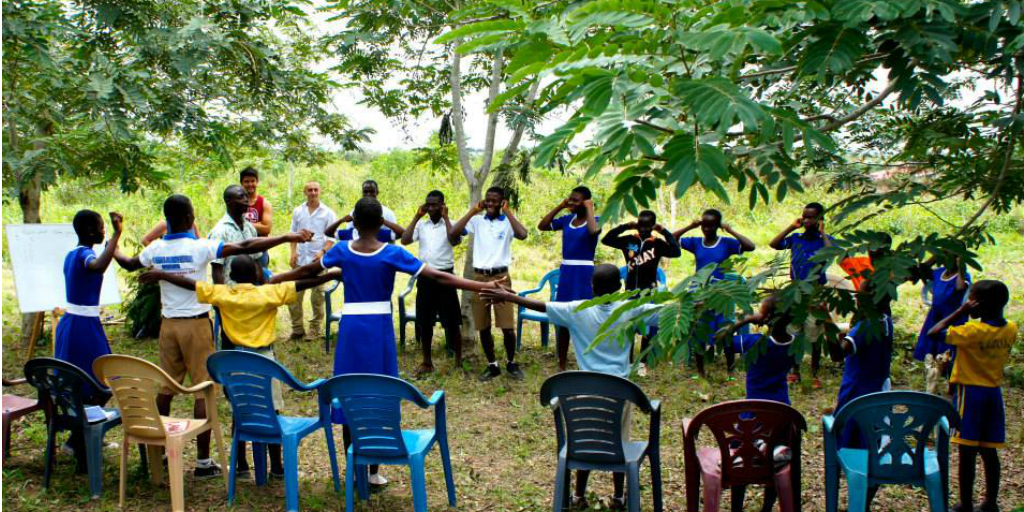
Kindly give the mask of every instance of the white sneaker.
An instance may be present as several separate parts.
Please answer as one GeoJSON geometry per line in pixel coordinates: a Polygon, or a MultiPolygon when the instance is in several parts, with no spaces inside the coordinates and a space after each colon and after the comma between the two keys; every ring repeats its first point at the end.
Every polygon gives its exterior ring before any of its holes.
{"type": "Polygon", "coordinates": [[[639,363],[637,373],[638,377],[647,377],[648,373],[646,364],[644,363],[639,363]]]}
{"type": "Polygon", "coordinates": [[[388,480],[378,473],[371,473],[368,478],[369,484],[376,486],[382,486],[387,484],[388,480]]]}

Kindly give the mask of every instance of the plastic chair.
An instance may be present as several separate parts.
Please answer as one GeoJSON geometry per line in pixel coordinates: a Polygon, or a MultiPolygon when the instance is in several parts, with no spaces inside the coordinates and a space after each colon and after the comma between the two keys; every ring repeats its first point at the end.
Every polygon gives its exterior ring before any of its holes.
{"type": "Polygon", "coordinates": [[[838,503],[840,469],[845,473],[848,487],[848,511],[853,512],[867,511],[869,489],[884,484],[898,484],[925,487],[932,512],[946,512],[949,490],[949,443],[950,429],[960,427],[960,416],[951,404],[943,398],[926,393],[909,391],[888,391],[868,394],[849,402],[835,416],[827,415],[823,417],[825,452],[826,512],[836,512],[838,503]],[[856,424],[866,442],[867,449],[839,447],[839,439],[845,427],[851,423],[856,424]],[[928,448],[929,438],[937,432],[934,449],[928,448]]]}
{"type": "MultiPolygon", "coordinates": [[[[2,397],[2,443],[3,451],[2,460],[5,465],[10,449],[11,426],[13,421],[32,413],[41,410],[47,412],[44,408],[43,403],[38,400],[14,395],[3,394],[2,397]]],[[[2,384],[4,388],[27,384],[27,379],[17,379],[13,380],[3,379],[2,384]]]]}
{"type": "MultiPolygon", "coordinates": [[[[547,347],[549,343],[549,320],[546,313],[539,312],[528,309],[520,305],[517,311],[517,351],[521,346],[522,333],[524,321],[533,321],[540,323],[541,333],[541,341],[542,347],[547,347]]],[[[536,288],[519,292],[518,295],[523,297],[543,291],[546,287],[550,287],[549,301],[555,300],[559,281],[560,271],[557,269],[551,271],[544,275],[536,288]]]]}
{"type": "Polygon", "coordinates": [[[346,512],[354,511],[354,496],[357,479],[360,497],[365,500],[369,497],[367,465],[406,465],[410,467],[415,512],[427,512],[427,501],[424,459],[434,445],[438,445],[444,469],[449,505],[456,507],[456,495],[449,452],[446,421],[445,393],[437,390],[428,400],[415,386],[400,379],[388,376],[368,374],[349,374],[332,377],[320,389],[320,408],[322,421],[331,421],[332,408],[341,407],[352,436],[352,445],[347,449],[346,478],[346,512]],[[402,400],[411,402],[423,409],[433,407],[435,414],[435,428],[419,430],[401,430],[401,404],[402,400]]]}
{"type": "Polygon", "coordinates": [[[554,512],[560,512],[569,508],[571,470],[595,470],[627,473],[627,498],[629,511],[636,512],[640,510],[639,466],[645,457],[650,460],[654,511],[661,512],[663,507],[660,459],[660,401],[651,401],[636,384],[620,377],[596,372],[568,371],[550,377],[543,384],[540,393],[541,404],[552,407],[558,446],[558,454],[553,507],[554,512]],[[629,441],[630,425],[625,421],[631,404],[651,417],[648,441],[629,441]]]}
{"type": "Polygon", "coordinates": [[[145,445],[148,451],[150,479],[157,486],[163,482],[162,449],[167,456],[171,502],[171,509],[176,512],[184,511],[183,464],[183,447],[201,434],[212,430],[216,443],[221,466],[226,465],[221,427],[217,414],[215,385],[209,380],[187,388],[183,387],[157,366],[145,360],[131,356],[111,354],[97,358],[93,364],[93,371],[113,392],[122,416],[124,435],[121,447],[119,506],[123,506],[126,491],[128,458],[131,444],[145,445]],[[160,414],[157,407],[157,397],[161,390],[169,388],[175,395],[189,394],[205,400],[206,419],[168,417],[160,414]]]}
{"type": "Polygon", "coordinates": [[[233,419],[233,430],[228,481],[228,506],[233,504],[235,489],[235,475],[237,452],[237,441],[253,442],[253,447],[257,486],[266,484],[266,444],[280,444],[282,448],[285,477],[286,510],[297,511],[299,507],[298,468],[298,448],[303,438],[322,428],[325,433],[335,488],[339,490],[338,470],[330,418],[324,419],[322,415],[316,418],[279,416],[274,409],[272,391],[272,380],[278,380],[297,391],[315,391],[325,382],[322,378],[307,384],[302,384],[279,363],[265,356],[250,352],[232,350],[214,353],[206,360],[209,372],[214,381],[222,385],[232,407],[233,419]]]}
{"type": "MultiPolygon", "coordinates": [[[[659,286],[659,290],[667,290],[667,276],[663,269],[659,266],[656,272],[656,278],[658,282],[659,286]]],[[[619,268],[620,272],[620,280],[625,281],[627,277],[628,273],[628,266],[623,266],[619,268]]]]}
{"type": "Polygon", "coordinates": [[[85,459],[88,471],[91,496],[97,499],[102,493],[102,451],[106,432],[121,424],[121,415],[116,409],[91,407],[86,403],[94,402],[103,403],[111,397],[110,391],[104,387],[83,370],[65,361],[46,357],[32,359],[26,362],[24,369],[27,382],[38,390],[38,399],[50,413],[47,418],[47,442],[45,459],[44,488],[48,489],[55,460],[56,434],[60,431],[81,431],[84,438],[85,459]],[[91,396],[84,395],[82,390],[94,390],[91,396]],[[91,417],[87,409],[94,411],[91,417]]]}
{"type": "Polygon", "coordinates": [[[731,488],[732,510],[743,510],[744,489],[749,485],[763,485],[777,490],[781,510],[785,512],[800,511],[801,435],[807,428],[806,420],[798,411],[783,403],[766,400],[739,400],[721,403],[704,409],[692,419],[683,419],[684,454],[687,512],[698,512],[702,484],[705,511],[718,512],[722,489],[731,488]],[[703,427],[709,429],[718,446],[697,448],[697,440],[703,427]],[[782,446],[788,447],[792,459],[775,461],[776,449],[782,446]]]}

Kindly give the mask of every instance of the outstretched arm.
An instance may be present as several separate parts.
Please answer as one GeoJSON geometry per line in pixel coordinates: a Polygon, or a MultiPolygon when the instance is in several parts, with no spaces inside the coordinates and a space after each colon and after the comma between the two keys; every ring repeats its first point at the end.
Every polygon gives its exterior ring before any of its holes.
{"type": "Polygon", "coordinates": [[[480,293],[481,297],[490,302],[507,302],[514,303],[535,311],[546,312],[547,310],[545,302],[527,297],[522,297],[516,294],[501,288],[488,288],[480,293]]]}
{"type": "Polygon", "coordinates": [[[802,226],[802,218],[798,218],[796,221],[788,225],[770,241],[769,245],[772,249],[779,250],[786,249],[783,245],[785,238],[794,231],[802,226]]]}
{"type": "Polygon", "coordinates": [[[482,201],[473,207],[449,229],[448,235],[449,241],[452,245],[459,243],[461,236],[470,220],[470,219],[484,210],[482,201]]]}
{"type": "Polygon", "coordinates": [[[158,270],[151,270],[139,276],[139,281],[144,284],[150,284],[162,280],[188,290],[196,291],[196,281],[186,277],[158,270]]]}
{"type": "Polygon", "coordinates": [[[296,232],[274,237],[259,237],[235,243],[228,244],[224,244],[221,249],[221,257],[225,257],[242,254],[251,254],[265,251],[282,244],[292,242],[298,243],[303,242],[307,242],[312,239],[312,233],[307,230],[301,230],[296,232]]]}
{"type": "Polygon", "coordinates": [[[303,279],[309,279],[317,277],[323,271],[323,267],[319,258],[307,264],[286,272],[273,275],[269,282],[273,284],[290,281],[297,281],[303,279]]]}
{"type": "Polygon", "coordinates": [[[519,240],[525,240],[528,234],[526,229],[515,216],[509,206],[507,201],[503,201],[502,208],[503,212],[510,222],[513,232],[515,238],[519,240]]]}
{"type": "Polygon", "coordinates": [[[316,287],[327,282],[341,278],[341,273],[340,269],[333,269],[333,270],[319,275],[313,278],[305,278],[296,280],[296,291],[304,291],[304,290],[316,287]]]}
{"type": "Polygon", "coordinates": [[[435,269],[424,264],[422,269],[420,275],[437,281],[439,284],[478,293],[485,289],[499,286],[497,281],[487,282],[474,281],[455,276],[446,272],[442,272],[435,269]]]}
{"type": "Polygon", "coordinates": [[[130,257],[124,254],[118,249],[115,248],[114,258],[115,260],[121,268],[129,272],[138,270],[144,268],[138,256],[130,257]]]}
{"type": "Polygon", "coordinates": [[[116,212],[110,212],[109,215],[114,232],[99,256],[91,260],[86,267],[89,271],[102,273],[106,271],[114,257],[118,247],[118,243],[122,233],[123,216],[116,212]]]}
{"type": "Polygon", "coordinates": [[[722,229],[737,239],[740,243],[741,249],[745,252],[750,252],[755,250],[756,246],[750,239],[736,231],[728,224],[722,224],[722,229]]]}

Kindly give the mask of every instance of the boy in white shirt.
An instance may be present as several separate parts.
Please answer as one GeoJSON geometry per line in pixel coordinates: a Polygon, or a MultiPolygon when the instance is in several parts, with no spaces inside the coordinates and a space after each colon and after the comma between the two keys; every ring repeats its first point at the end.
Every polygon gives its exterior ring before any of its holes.
{"type": "MultiPolygon", "coordinates": [[[[416,316],[417,329],[422,343],[423,362],[417,372],[417,376],[432,372],[431,347],[435,318],[439,316],[449,344],[454,351],[456,368],[462,368],[461,311],[457,293],[454,288],[442,285],[432,279],[422,276],[417,279],[416,316]]],[[[452,226],[445,203],[444,194],[436,189],[427,194],[425,202],[418,210],[415,216],[403,233],[401,240],[404,246],[419,241],[419,259],[439,271],[454,274],[454,261],[453,244],[447,235],[452,226]]]]}
{"type": "MultiPolygon", "coordinates": [[[[485,199],[476,205],[449,230],[448,237],[453,245],[458,243],[464,233],[472,234],[474,238],[472,255],[473,279],[480,282],[501,281],[510,282],[509,272],[512,238],[524,241],[527,237],[526,228],[516,219],[509,207],[502,187],[492,187],[485,193],[485,199]]],[[[493,338],[490,332],[493,308],[495,325],[502,330],[507,359],[506,370],[510,377],[520,381],[525,376],[514,359],[516,347],[515,332],[515,309],[511,303],[489,304],[475,293],[471,301],[474,322],[479,333],[482,347],[489,364],[480,377],[480,381],[489,381],[501,374],[495,355],[493,338]]]]}
{"type": "MultiPolygon", "coordinates": [[[[150,244],[137,256],[130,258],[118,252],[115,256],[122,268],[131,271],[147,268],[153,268],[197,281],[206,281],[208,265],[214,260],[235,255],[259,253],[284,243],[308,241],[312,236],[310,232],[290,233],[283,236],[257,238],[230,244],[208,239],[197,239],[191,232],[195,217],[192,205],[187,196],[176,194],[164,201],[163,209],[168,227],[168,234],[150,244]]],[[[161,282],[162,319],[159,337],[159,366],[178,382],[183,384],[186,374],[193,385],[210,380],[205,361],[213,351],[213,328],[209,313],[211,305],[199,303],[196,292],[165,282],[161,282]]],[[[211,478],[221,474],[221,468],[214,464],[209,454],[210,435],[208,431],[197,438],[197,466],[194,471],[195,478],[211,478]]],[[[163,389],[158,397],[157,404],[160,414],[169,415],[172,395],[169,389],[163,389]]],[[[204,400],[196,399],[193,413],[197,419],[206,417],[204,400]]]]}

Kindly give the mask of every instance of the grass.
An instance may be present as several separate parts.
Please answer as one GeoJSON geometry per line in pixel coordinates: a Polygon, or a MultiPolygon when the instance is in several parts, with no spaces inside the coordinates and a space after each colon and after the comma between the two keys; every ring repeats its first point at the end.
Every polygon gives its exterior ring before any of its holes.
{"type": "MultiPolygon", "coordinates": [[[[502,379],[480,385],[474,377],[483,364],[478,346],[471,349],[465,373],[437,348],[434,375],[413,382],[425,393],[444,388],[448,395],[449,429],[460,511],[550,510],[555,458],[551,413],[536,397],[542,382],[556,371],[553,350],[540,348],[536,326],[528,327],[521,356],[527,376],[523,383],[502,379]]],[[[450,193],[448,202],[457,216],[467,200],[457,179],[442,176],[409,180],[402,154],[390,154],[361,165],[339,162],[320,170],[297,169],[292,196],[287,195],[288,175],[282,170],[264,177],[261,190],[277,207],[275,231],[283,231],[304,179],[317,177],[325,188],[325,202],[343,215],[352,206],[359,182],[369,174],[381,182],[382,198],[404,221],[410,218],[419,201],[433,186],[450,193]]],[[[74,474],[74,461],[60,455],[51,490],[41,489],[45,430],[36,417],[15,423],[12,454],[3,470],[3,508],[11,510],[116,510],[118,452],[105,452],[104,497],[89,501],[86,476],[74,474]]],[[[686,507],[680,421],[714,402],[744,397],[742,377],[730,381],[717,361],[706,380],[695,380],[691,369],[662,364],[638,382],[650,397],[663,400],[662,451],[666,506],[669,511],[686,507]]],[[[559,239],[535,230],[536,221],[577,182],[576,176],[539,172],[523,191],[524,203],[518,215],[530,229],[530,239],[514,246],[513,282],[518,289],[529,288],[558,261],[559,239]]],[[[64,182],[44,195],[43,222],[68,222],[77,208],[116,209],[126,214],[130,238],[139,237],[157,218],[164,191],[127,196],[79,182],[64,182]]],[[[831,364],[823,369],[823,389],[815,390],[805,381],[791,389],[793,405],[805,415],[810,426],[802,447],[805,472],[802,495],[805,511],[824,510],[823,465],[820,418],[834,403],[842,368],[831,364]]],[[[1008,446],[1001,454],[1003,465],[1002,510],[1011,510],[1024,504],[1024,359],[1017,345],[1005,391],[1008,446]]],[[[1008,316],[1024,325],[1024,267],[1019,256],[1024,246],[1021,209],[991,220],[997,244],[979,249],[985,269],[974,276],[1000,278],[1010,285],[1013,297],[1008,316]]],[[[772,258],[766,242],[809,200],[834,201],[838,198],[814,187],[808,193],[792,195],[782,203],[749,211],[743,203],[723,208],[727,220],[761,247],[748,261],[752,269],[772,258]]],[[[924,389],[923,371],[909,355],[925,312],[916,287],[905,285],[894,309],[897,325],[897,347],[892,377],[896,388],[924,389]]],[[[343,495],[334,493],[323,435],[312,434],[301,447],[300,488],[302,510],[338,510],[344,507],[343,495]]],[[[279,312],[277,357],[303,381],[330,375],[333,362],[318,342],[287,341],[287,312],[279,312]]],[[[18,340],[20,322],[8,264],[3,267],[3,371],[7,377],[20,375],[25,348],[18,340]]],[[[202,229],[206,232],[220,216],[219,192],[234,176],[220,176],[212,179],[184,176],[170,185],[193,198],[202,229]]],[[[163,510],[169,507],[169,490],[145,482],[138,470],[137,452],[132,453],[126,510],[163,510]]],[[[897,237],[943,229],[943,223],[924,211],[908,208],[871,221],[868,226],[886,229],[897,237]]],[[[385,474],[393,483],[358,508],[365,511],[413,510],[407,471],[387,467],[385,474]]],[[[239,483],[235,510],[283,510],[284,483],[272,480],[268,486],[257,489],[251,481],[239,483]]],[[[186,475],[186,504],[193,510],[223,509],[226,504],[222,481],[194,481],[186,475]]],[[[886,486],[878,495],[874,510],[919,510],[927,503],[923,490],[886,486]]],[[[157,360],[155,339],[132,340],[119,325],[106,328],[114,351],[157,360]]],[[[682,225],[716,200],[695,191],[679,202],[676,222],[669,222],[667,200],[657,210],[666,224],[682,225]]],[[[447,509],[440,459],[435,453],[428,458],[428,500],[431,510],[447,509]]],[[[954,222],[965,219],[977,205],[969,200],[931,204],[933,210],[954,222]]],[[[315,415],[316,401],[312,395],[285,392],[287,415],[315,415]]],[[[410,378],[420,359],[412,345],[399,355],[402,377],[410,378]]],[[[596,474],[591,483],[591,503],[611,492],[611,477],[596,474]]],[[[668,265],[669,280],[677,280],[692,269],[692,259],[686,256],[668,265]]],[[[405,416],[408,426],[429,425],[431,414],[408,407],[405,416]]],[[[21,213],[13,206],[4,209],[4,224],[18,222],[21,213]]],[[[747,510],[758,510],[759,492],[748,492],[747,510]]],[[[593,187],[599,201],[610,179],[603,176],[593,187]]],[[[597,259],[618,263],[619,256],[602,248],[597,259]]],[[[176,412],[185,415],[192,405],[182,398],[174,403],[176,412]]],[[[280,247],[272,253],[280,271],[287,250],[280,247]]],[[[637,414],[636,437],[646,432],[645,418],[637,414]]],[[[219,402],[223,419],[231,417],[227,402],[219,402]]],[[[649,486],[644,485],[643,502],[649,508],[649,486]]],[[[957,478],[954,469],[951,487],[956,500],[957,478]]],[[[195,461],[192,450],[186,457],[186,469],[195,461]]],[[[107,440],[120,441],[117,429],[107,440]]],[[[15,389],[17,393],[32,394],[31,389],[15,389]]],[[[438,331],[434,347],[443,345],[438,331]]],[[[404,277],[395,286],[404,289],[404,277]]],[[[51,350],[47,343],[38,354],[51,350]]]]}

